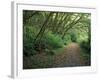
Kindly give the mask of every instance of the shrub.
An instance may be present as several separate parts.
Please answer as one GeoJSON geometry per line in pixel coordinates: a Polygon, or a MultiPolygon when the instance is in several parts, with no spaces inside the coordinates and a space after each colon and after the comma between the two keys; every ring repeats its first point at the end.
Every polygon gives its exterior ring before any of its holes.
{"type": "Polygon", "coordinates": [[[40,52],[44,51],[46,47],[45,44],[46,44],[44,40],[45,39],[41,40],[37,40],[34,44],[34,49],[39,52],[40,52]]]}
{"type": "Polygon", "coordinates": [[[25,56],[29,56],[37,53],[37,52],[33,47],[33,41],[35,37],[36,33],[35,35],[35,29],[32,28],[34,27],[28,26],[24,26],[23,31],[23,52],[25,56]]]}
{"type": "Polygon", "coordinates": [[[70,33],[72,43],[73,42],[77,42],[77,38],[76,34],[72,32],[73,33],[70,33]]]}
{"type": "Polygon", "coordinates": [[[86,51],[86,53],[90,53],[91,48],[90,44],[91,43],[87,41],[83,41],[80,43],[81,47],[85,50],[83,51],[86,51]]]}
{"type": "Polygon", "coordinates": [[[57,48],[59,48],[63,46],[63,41],[59,35],[52,34],[50,31],[49,33],[45,35],[46,43],[47,45],[54,49],[57,48]]]}
{"type": "Polygon", "coordinates": [[[71,40],[71,36],[70,35],[66,35],[63,40],[64,45],[66,45],[72,42],[71,40]]]}

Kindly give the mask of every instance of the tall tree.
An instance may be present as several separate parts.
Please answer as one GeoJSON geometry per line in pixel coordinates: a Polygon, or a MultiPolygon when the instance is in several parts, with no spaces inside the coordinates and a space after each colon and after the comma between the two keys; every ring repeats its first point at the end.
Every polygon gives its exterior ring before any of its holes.
{"type": "Polygon", "coordinates": [[[49,19],[52,14],[52,12],[50,12],[47,18],[44,22],[42,26],[41,27],[40,31],[39,32],[34,40],[34,44],[35,43],[38,37],[42,35],[43,35],[43,34],[45,30],[45,26],[46,28],[45,24],[46,25],[49,19]]]}

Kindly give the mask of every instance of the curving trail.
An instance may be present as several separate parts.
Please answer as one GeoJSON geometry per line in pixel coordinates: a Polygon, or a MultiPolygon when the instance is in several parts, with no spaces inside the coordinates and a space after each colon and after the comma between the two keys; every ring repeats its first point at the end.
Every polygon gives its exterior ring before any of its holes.
{"type": "Polygon", "coordinates": [[[71,43],[64,48],[63,49],[62,51],[57,54],[53,55],[55,56],[50,56],[48,57],[45,53],[39,54],[29,57],[24,57],[23,60],[24,58],[23,62],[24,61],[23,63],[24,69],[28,69],[39,68],[45,68],[45,67],[49,68],[54,67],[52,68],[57,67],[73,67],[80,66],[84,66],[88,65],[86,66],[90,65],[86,63],[86,59],[83,59],[85,58],[81,55],[82,53],[80,46],[76,43],[71,43]]]}
{"type": "Polygon", "coordinates": [[[56,60],[55,61],[55,65],[58,65],[55,67],[60,66],[70,67],[73,66],[80,66],[84,65],[84,62],[81,56],[81,51],[80,46],[76,43],[72,43],[70,44],[66,47],[65,48],[59,56],[58,54],[55,58],[56,60]]]}
{"type": "Polygon", "coordinates": [[[81,56],[81,51],[80,46],[76,43],[73,43],[69,44],[65,50],[66,56],[67,56],[66,59],[66,65],[64,66],[81,66],[83,64],[81,56]]]}

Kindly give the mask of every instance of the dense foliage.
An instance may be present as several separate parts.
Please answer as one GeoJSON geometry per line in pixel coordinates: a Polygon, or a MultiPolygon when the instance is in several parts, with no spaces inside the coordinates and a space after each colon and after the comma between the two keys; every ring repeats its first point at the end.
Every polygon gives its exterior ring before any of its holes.
{"type": "Polygon", "coordinates": [[[46,53],[48,55],[52,55],[56,54],[56,50],[61,49],[59,48],[64,48],[64,47],[72,42],[74,42],[80,44],[81,47],[85,53],[90,54],[90,42],[91,36],[90,31],[91,21],[90,23],[91,14],[89,13],[84,13],[66,12],[56,12],[38,11],[33,11],[23,10],[23,52],[24,56],[28,57],[29,56],[33,56],[33,55],[46,53]]]}

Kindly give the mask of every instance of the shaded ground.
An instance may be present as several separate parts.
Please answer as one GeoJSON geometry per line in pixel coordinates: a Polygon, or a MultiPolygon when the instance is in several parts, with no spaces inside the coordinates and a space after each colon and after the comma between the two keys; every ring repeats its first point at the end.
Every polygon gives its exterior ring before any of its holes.
{"type": "Polygon", "coordinates": [[[76,43],[72,43],[70,44],[63,49],[61,50],[63,51],[61,51],[56,54],[52,56],[48,55],[44,53],[35,55],[30,57],[24,57],[23,61],[24,63],[23,62],[24,69],[39,68],[45,68],[60,67],[66,67],[81,66],[89,66],[90,64],[89,59],[85,59],[87,58],[83,57],[81,51],[82,53],[80,46],[76,43]]]}
{"type": "Polygon", "coordinates": [[[85,65],[84,59],[81,55],[81,51],[80,46],[76,43],[72,43],[70,44],[66,47],[65,48],[63,52],[61,53],[63,54],[57,55],[55,59],[56,59],[55,62],[55,67],[57,64],[57,66],[61,65],[59,66],[65,66],[66,67],[71,66],[69,67],[74,66],[81,66],[85,65]],[[59,59],[60,59],[60,60],[59,61],[59,59]]]}

